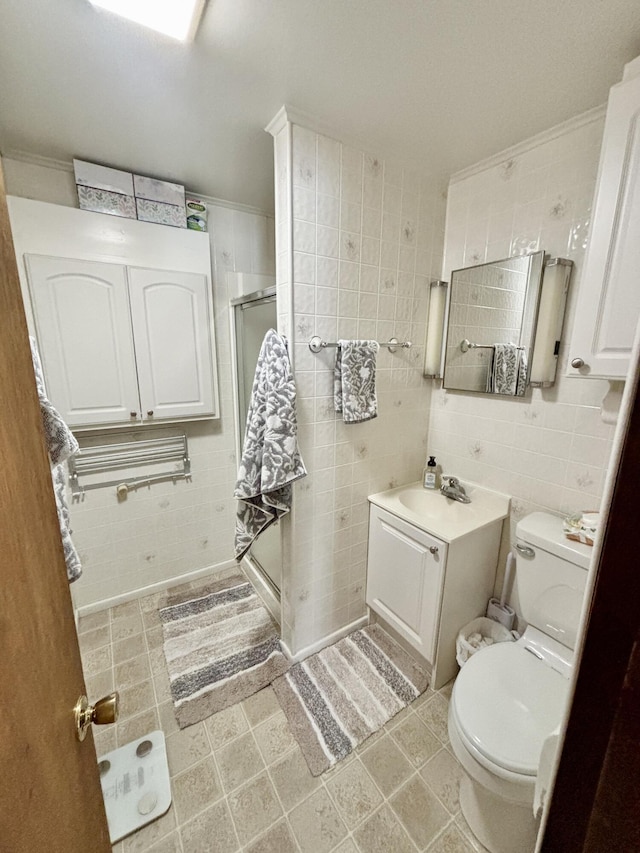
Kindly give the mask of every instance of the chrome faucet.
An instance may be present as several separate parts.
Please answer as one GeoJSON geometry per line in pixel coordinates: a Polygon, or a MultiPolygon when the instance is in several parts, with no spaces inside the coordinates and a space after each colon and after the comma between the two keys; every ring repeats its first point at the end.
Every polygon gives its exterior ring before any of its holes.
{"type": "Polygon", "coordinates": [[[440,491],[443,496],[465,504],[470,503],[471,499],[466,493],[465,489],[456,477],[442,475],[442,483],[440,491]]]}

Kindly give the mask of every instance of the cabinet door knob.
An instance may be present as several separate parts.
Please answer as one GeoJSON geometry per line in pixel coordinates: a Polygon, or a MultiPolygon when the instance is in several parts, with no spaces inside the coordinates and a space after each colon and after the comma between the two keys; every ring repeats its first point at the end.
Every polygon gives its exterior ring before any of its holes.
{"type": "Polygon", "coordinates": [[[579,369],[583,367],[585,363],[583,359],[578,357],[571,360],[571,366],[576,369],[579,369]]]}
{"type": "Polygon", "coordinates": [[[438,550],[438,546],[433,545],[429,547],[429,552],[434,555],[438,553],[439,549],[438,550]]]}
{"type": "Polygon", "coordinates": [[[132,418],[136,418],[137,416],[137,412],[133,411],[130,412],[130,417],[132,418]]]}
{"type": "Polygon", "coordinates": [[[154,413],[153,410],[149,410],[148,409],[147,414],[149,417],[153,416],[154,413]]]}

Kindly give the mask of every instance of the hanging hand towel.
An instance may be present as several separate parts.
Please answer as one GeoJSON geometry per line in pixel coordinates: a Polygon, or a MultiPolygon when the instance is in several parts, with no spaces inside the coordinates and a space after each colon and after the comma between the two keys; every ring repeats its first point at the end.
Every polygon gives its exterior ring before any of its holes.
{"type": "Polygon", "coordinates": [[[528,365],[527,360],[527,353],[525,347],[518,347],[518,375],[515,396],[524,396],[527,382],[527,369],[528,365]]]}
{"type": "Polygon", "coordinates": [[[292,483],[307,474],[297,446],[296,393],[292,370],[288,355],[286,339],[270,329],[264,338],[257,363],[246,425],[243,449],[234,496],[239,500],[237,511],[235,541],[235,555],[237,560],[241,559],[259,534],[291,509],[292,483]]]}
{"type": "Polygon", "coordinates": [[[66,495],[67,469],[66,460],[80,451],[78,442],[58,412],[46,396],[44,377],[35,339],[30,337],[30,345],[46,445],[49,454],[56,506],[69,583],[81,577],[82,569],[80,560],[71,538],[70,518],[66,495]]]}
{"type": "Polygon", "coordinates": [[[379,350],[379,343],[371,340],[339,340],[338,345],[334,373],[334,397],[335,411],[343,414],[344,423],[357,423],[377,417],[377,402],[375,382],[376,370],[376,357],[379,350]]]}
{"type": "Polygon", "coordinates": [[[497,343],[493,345],[494,352],[491,379],[491,393],[515,396],[518,384],[520,351],[518,345],[497,343]]]}

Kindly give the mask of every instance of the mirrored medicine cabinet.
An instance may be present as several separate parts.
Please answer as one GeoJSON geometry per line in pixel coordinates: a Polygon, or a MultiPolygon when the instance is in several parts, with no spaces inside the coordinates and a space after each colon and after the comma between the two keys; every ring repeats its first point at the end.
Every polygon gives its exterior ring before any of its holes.
{"type": "Polygon", "coordinates": [[[527,255],[509,258],[452,271],[444,353],[443,387],[447,389],[523,397],[529,384],[545,254],[538,251],[527,255]]]}

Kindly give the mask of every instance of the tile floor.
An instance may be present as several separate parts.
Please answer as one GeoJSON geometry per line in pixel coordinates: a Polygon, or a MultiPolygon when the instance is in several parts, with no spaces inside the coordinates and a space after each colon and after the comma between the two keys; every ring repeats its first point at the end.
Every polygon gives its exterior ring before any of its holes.
{"type": "Polygon", "coordinates": [[[174,802],[166,815],[114,846],[115,853],[146,851],[150,853],[345,853],[470,853],[484,850],[471,835],[459,810],[458,791],[461,769],[450,748],[447,732],[447,709],[451,686],[425,693],[340,763],[317,779],[311,776],[271,688],[180,732],[175,722],[162,647],[162,631],[156,609],[167,593],[160,593],[81,618],[79,636],[89,696],[93,701],[117,687],[121,695],[121,714],[118,724],[95,732],[96,748],[100,755],[160,727],[165,732],[174,802]]]}

